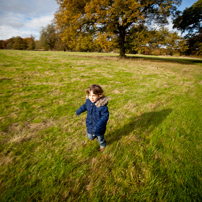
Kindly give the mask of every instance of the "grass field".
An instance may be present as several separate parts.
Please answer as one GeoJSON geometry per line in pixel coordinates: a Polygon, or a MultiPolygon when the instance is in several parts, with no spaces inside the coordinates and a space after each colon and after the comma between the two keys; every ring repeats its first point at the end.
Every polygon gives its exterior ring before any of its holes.
{"type": "Polygon", "coordinates": [[[202,201],[202,196],[202,60],[197,59],[131,56],[126,59],[120,59],[114,54],[21,51],[1,50],[0,55],[0,175],[0,201],[6,202],[11,201],[101,201],[202,201]],[[75,112],[85,101],[85,93],[88,86],[95,83],[103,87],[110,100],[108,105],[110,113],[106,134],[107,147],[103,153],[98,152],[98,142],[87,140],[85,124],[86,112],[79,116],[75,116],[75,112]]]}

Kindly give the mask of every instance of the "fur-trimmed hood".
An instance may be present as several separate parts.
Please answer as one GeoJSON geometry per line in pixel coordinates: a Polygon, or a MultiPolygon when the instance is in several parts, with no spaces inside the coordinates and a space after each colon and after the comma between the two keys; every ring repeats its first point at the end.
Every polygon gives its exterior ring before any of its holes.
{"type": "MultiPolygon", "coordinates": [[[[108,99],[109,101],[108,97],[101,97],[100,100],[99,98],[95,104],[95,106],[99,108],[100,107],[108,104],[108,99]]],[[[89,99],[89,97],[90,96],[86,95],[86,99],[89,99]]]]}

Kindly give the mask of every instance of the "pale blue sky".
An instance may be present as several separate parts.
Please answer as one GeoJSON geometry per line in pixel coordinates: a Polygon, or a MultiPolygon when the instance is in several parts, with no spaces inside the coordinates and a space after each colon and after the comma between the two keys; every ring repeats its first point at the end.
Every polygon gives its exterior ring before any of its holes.
{"type": "MultiPolygon", "coordinates": [[[[21,36],[22,38],[29,37],[32,35],[37,39],[39,38],[41,28],[46,26],[51,23],[51,22],[54,17],[54,13],[58,10],[58,6],[55,0],[0,0],[0,40],[10,39],[13,36],[21,36]]],[[[182,0],[182,4],[178,9],[182,11],[187,7],[189,7],[198,0],[182,0]]],[[[167,26],[171,29],[172,25],[167,26]]]]}
{"type": "Polygon", "coordinates": [[[186,10],[184,9],[187,8],[194,4],[197,0],[182,0],[182,3],[180,7],[179,6],[179,10],[184,11],[182,10],[186,10]]]}

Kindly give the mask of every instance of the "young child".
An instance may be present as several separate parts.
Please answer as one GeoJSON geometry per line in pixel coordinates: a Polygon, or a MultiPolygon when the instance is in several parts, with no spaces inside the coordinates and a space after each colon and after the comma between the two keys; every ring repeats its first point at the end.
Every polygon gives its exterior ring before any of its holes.
{"type": "Polygon", "coordinates": [[[103,151],[106,146],[106,142],[104,136],[106,129],[107,122],[109,117],[109,113],[107,105],[108,103],[108,98],[104,96],[104,92],[100,86],[96,84],[95,84],[88,86],[86,100],[85,104],[80,107],[76,112],[77,116],[86,111],[87,111],[86,125],[87,129],[87,136],[90,140],[94,140],[96,138],[99,143],[100,147],[99,151],[103,151]]]}

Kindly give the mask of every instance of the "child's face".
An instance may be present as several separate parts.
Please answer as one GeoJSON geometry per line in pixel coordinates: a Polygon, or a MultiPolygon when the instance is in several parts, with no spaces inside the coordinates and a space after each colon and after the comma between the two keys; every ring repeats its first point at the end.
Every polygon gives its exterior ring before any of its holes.
{"type": "Polygon", "coordinates": [[[90,90],[89,97],[90,101],[93,103],[95,103],[99,98],[99,96],[95,94],[91,91],[90,90]]]}

